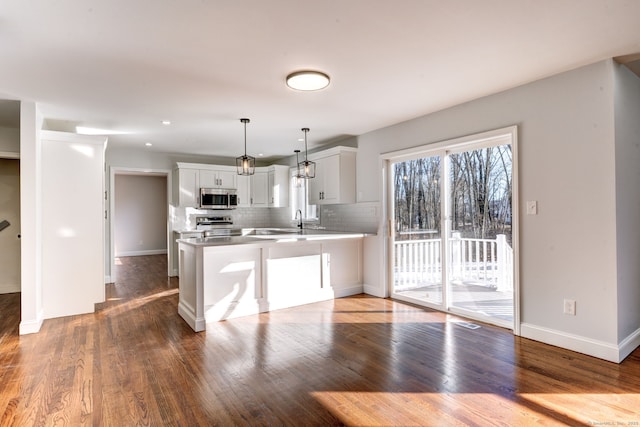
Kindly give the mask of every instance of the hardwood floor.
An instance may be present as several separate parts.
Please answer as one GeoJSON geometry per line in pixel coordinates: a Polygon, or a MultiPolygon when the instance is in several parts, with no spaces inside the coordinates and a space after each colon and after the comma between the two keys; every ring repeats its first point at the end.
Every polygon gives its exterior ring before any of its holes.
{"type": "Polygon", "coordinates": [[[18,336],[19,294],[0,295],[0,426],[63,425],[127,426],[132,425],[293,425],[407,426],[412,425],[640,425],[640,349],[618,365],[514,336],[508,331],[486,325],[473,331],[455,323],[458,318],[393,301],[360,295],[206,325],[208,331],[195,334],[177,314],[177,279],[167,279],[164,256],[122,258],[118,283],[107,286],[108,301],[94,314],[46,320],[39,334],[18,336]]]}

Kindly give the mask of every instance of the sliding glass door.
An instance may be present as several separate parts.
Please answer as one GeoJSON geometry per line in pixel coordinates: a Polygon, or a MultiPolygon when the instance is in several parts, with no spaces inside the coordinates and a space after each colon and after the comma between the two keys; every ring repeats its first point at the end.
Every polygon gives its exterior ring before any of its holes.
{"type": "Polygon", "coordinates": [[[391,292],[394,297],[512,328],[514,321],[514,267],[512,222],[513,184],[513,154],[511,136],[500,135],[492,138],[444,146],[439,149],[402,157],[390,163],[392,175],[390,190],[393,196],[391,246],[391,292]]]}
{"type": "Polygon", "coordinates": [[[395,163],[394,168],[394,253],[393,260],[394,292],[422,301],[438,304],[443,303],[443,281],[441,193],[442,160],[441,156],[432,156],[395,163]]]}

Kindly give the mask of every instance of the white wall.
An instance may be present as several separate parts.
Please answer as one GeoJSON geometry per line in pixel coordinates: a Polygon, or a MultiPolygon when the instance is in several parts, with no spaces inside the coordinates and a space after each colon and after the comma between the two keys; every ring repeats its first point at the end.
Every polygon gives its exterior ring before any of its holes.
{"type": "Polygon", "coordinates": [[[0,158],[0,221],[7,220],[11,225],[0,232],[0,277],[0,293],[20,292],[20,241],[19,237],[20,231],[20,164],[19,160],[4,159],[0,158]]]}
{"type": "Polygon", "coordinates": [[[633,334],[636,339],[629,344],[635,348],[640,342],[640,166],[640,78],[624,66],[614,64],[615,76],[615,128],[616,150],[616,194],[618,291],[617,295],[618,311],[618,341],[622,342],[633,334]]]}
{"type": "MultiPolygon", "coordinates": [[[[538,216],[521,216],[520,245],[520,271],[522,331],[523,335],[608,358],[618,342],[617,325],[615,201],[615,176],[612,63],[607,61],[598,63],[363,135],[358,138],[357,181],[359,201],[377,201],[383,198],[380,154],[518,124],[520,173],[520,213],[526,212],[523,204],[528,200],[538,200],[538,216]],[[562,313],[564,297],[577,300],[577,316],[567,316],[562,313]]],[[[382,276],[380,271],[365,273],[365,277],[382,276]]],[[[383,279],[374,291],[383,295],[383,279]]],[[[380,235],[378,249],[382,251],[384,238],[380,235]]]]}
{"type": "Polygon", "coordinates": [[[129,175],[116,174],[115,179],[115,210],[114,214],[115,228],[115,240],[116,256],[126,256],[156,254],[167,253],[167,177],[163,176],[129,175]]]}
{"type": "Polygon", "coordinates": [[[36,104],[32,102],[21,102],[20,111],[20,164],[21,232],[21,313],[20,334],[39,332],[43,319],[42,286],[42,250],[41,239],[42,227],[41,220],[42,216],[41,207],[41,152],[40,131],[42,127],[43,119],[37,108],[36,104]]]}

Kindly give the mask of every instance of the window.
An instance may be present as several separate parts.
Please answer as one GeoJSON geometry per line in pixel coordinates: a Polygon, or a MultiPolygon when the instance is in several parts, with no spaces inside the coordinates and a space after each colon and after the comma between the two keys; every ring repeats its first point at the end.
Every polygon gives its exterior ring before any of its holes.
{"type": "Polygon", "coordinates": [[[307,180],[296,177],[297,168],[292,168],[290,172],[291,218],[292,220],[296,219],[296,213],[299,209],[302,213],[302,218],[307,222],[318,221],[318,205],[308,205],[308,184],[307,180]]]}

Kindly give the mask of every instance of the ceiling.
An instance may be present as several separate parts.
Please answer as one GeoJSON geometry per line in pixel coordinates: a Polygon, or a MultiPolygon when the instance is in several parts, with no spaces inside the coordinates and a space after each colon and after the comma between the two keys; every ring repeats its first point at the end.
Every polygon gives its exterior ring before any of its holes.
{"type": "Polygon", "coordinates": [[[130,147],[166,152],[236,157],[242,153],[244,133],[239,118],[248,116],[247,150],[250,155],[262,154],[265,159],[292,155],[295,148],[303,148],[301,127],[309,127],[309,149],[358,135],[597,61],[640,52],[640,1],[628,0],[446,0],[348,0],[307,1],[303,0],[135,0],[3,0],[0,12],[0,99],[36,101],[50,129],[72,131],[78,125],[127,132],[109,137],[109,147],[130,147]],[[318,69],[332,76],[330,87],[322,91],[306,93],[288,89],[284,76],[299,69],[318,69]],[[171,120],[171,126],[162,125],[161,120],[171,120]]]}

